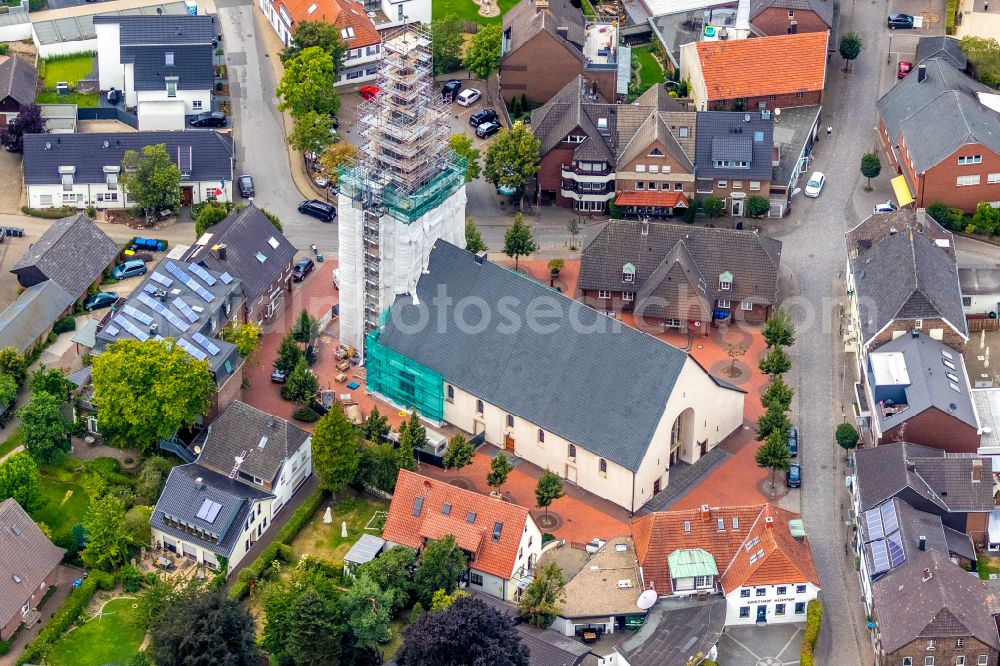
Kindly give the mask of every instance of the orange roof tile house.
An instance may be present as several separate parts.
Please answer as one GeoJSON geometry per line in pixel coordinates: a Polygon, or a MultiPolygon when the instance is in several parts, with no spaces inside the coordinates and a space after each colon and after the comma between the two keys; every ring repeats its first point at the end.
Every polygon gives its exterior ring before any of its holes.
{"type": "Polygon", "coordinates": [[[541,552],[541,534],[526,508],[461,488],[405,470],[400,470],[382,536],[390,546],[405,546],[419,551],[429,541],[452,535],[469,558],[469,569],[462,579],[462,585],[502,599],[516,600],[533,578],[532,571],[541,552]]]}
{"type": "Polygon", "coordinates": [[[651,513],[632,522],[632,535],[640,568],[642,588],[656,590],[660,597],[723,594],[727,601],[726,625],[804,621],[807,602],[818,595],[819,581],[799,516],[769,504],[746,506],[710,507],[706,505],[694,510],[651,513]]]}
{"type": "Polygon", "coordinates": [[[828,32],[812,32],[730,41],[701,41],[684,44],[681,48],[680,65],[682,78],[690,81],[690,93],[697,111],[747,111],[816,105],[821,104],[826,72],[828,41],[828,32]]]}

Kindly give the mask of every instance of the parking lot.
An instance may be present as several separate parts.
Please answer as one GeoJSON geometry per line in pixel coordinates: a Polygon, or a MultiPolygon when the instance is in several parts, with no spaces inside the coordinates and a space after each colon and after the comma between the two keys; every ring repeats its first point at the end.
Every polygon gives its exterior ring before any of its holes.
{"type": "Polygon", "coordinates": [[[804,624],[799,623],[728,627],[720,638],[718,645],[719,652],[717,662],[726,666],[781,666],[799,663],[804,624]]]}

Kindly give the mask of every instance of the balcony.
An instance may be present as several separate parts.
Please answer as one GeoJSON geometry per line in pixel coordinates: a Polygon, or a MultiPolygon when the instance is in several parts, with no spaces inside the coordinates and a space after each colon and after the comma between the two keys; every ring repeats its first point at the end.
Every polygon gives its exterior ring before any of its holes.
{"type": "Polygon", "coordinates": [[[594,191],[590,190],[584,190],[577,187],[566,187],[565,185],[561,188],[560,192],[563,197],[576,201],[601,201],[605,202],[614,199],[616,193],[614,189],[594,191]]]}
{"type": "Polygon", "coordinates": [[[562,178],[579,182],[612,182],[615,178],[615,171],[610,166],[606,166],[603,170],[596,171],[590,170],[583,170],[571,164],[561,164],[561,174],[562,178]]]}

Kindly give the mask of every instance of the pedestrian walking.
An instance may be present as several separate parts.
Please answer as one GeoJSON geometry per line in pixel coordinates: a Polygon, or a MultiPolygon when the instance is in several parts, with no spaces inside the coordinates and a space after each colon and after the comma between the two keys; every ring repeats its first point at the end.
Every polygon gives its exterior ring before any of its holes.
{"type": "Polygon", "coordinates": [[[826,132],[828,138],[830,138],[832,134],[832,126],[828,126],[826,132]]]}
{"type": "Polygon", "coordinates": [[[989,0],[985,0],[984,3],[984,11],[988,12],[989,8],[989,0]]]}

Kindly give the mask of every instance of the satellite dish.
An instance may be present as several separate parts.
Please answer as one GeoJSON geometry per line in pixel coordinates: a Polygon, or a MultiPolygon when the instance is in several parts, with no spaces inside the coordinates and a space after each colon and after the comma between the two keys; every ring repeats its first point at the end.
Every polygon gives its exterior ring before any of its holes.
{"type": "Polygon", "coordinates": [[[200,454],[202,450],[201,446],[195,446],[194,449],[193,448],[195,454],[200,454]]]}
{"type": "Polygon", "coordinates": [[[658,598],[658,593],[654,590],[646,590],[640,594],[636,602],[637,607],[642,610],[647,610],[655,604],[658,598]]]}
{"type": "Polygon", "coordinates": [[[776,116],[780,116],[781,114],[781,110],[780,108],[776,108],[774,111],[774,115],[776,116]]]}

